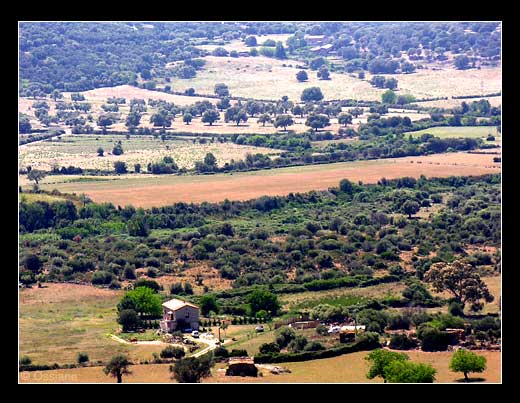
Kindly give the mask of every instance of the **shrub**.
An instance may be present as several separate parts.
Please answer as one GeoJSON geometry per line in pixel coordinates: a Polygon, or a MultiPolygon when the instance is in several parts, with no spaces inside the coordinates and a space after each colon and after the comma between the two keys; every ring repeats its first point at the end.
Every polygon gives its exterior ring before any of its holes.
{"type": "Polygon", "coordinates": [[[138,315],[135,310],[129,309],[124,309],[119,312],[118,319],[118,323],[121,324],[123,328],[123,332],[127,332],[136,329],[140,324],[140,319],[138,315]]]}
{"type": "Polygon", "coordinates": [[[185,352],[183,348],[174,346],[167,346],[167,347],[163,349],[160,353],[160,357],[163,358],[171,358],[180,359],[184,357],[186,353],[185,352]]]}
{"type": "Polygon", "coordinates": [[[464,309],[461,303],[454,301],[452,302],[451,302],[448,308],[448,311],[450,315],[457,316],[464,316],[464,309]]]}
{"type": "Polygon", "coordinates": [[[96,285],[101,284],[110,284],[114,278],[114,275],[111,273],[106,271],[100,270],[101,271],[97,271],[93,274],[91,282],[96,285]]]}
{"type": "Polygon", "coordinates": [[[77,356],[77,361],[80,365],[81,364],[85,363],[89,361],[89,357],[86,353],[80,352],[79,352],[77,356]]]}
{"type": "Polygon", "coordinates": [[[21,365],[31,365],[32,361],[30,357],[26,356],[24,356],[20,358],[19,363],[21,365]]]}
{"type": "Polygon", "coordinates": [[[248,354],[247,350],[243,349],[234,349],[229,352],[229,357],[243,357],[248,356],[248,354]]]}
{"type": "Polygon", "coordinates": [[[221,345],[214,350],[214,357],[217,358],[227,358],[229,357],[229,353],[227,349],[221,345]]]}
{"type": "Polygon", "coordinates": [[[391,337],[391,338],[389,346],[390,348],[398,350],[407,350],[415,348],[417,346],[417,342],[413,339],[404,334],[396,334],[391,337]]]}

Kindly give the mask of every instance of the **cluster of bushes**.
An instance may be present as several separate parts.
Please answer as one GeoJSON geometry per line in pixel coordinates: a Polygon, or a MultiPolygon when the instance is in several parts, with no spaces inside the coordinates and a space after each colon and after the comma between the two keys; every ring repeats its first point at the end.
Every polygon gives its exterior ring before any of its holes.
{"type": "Polygon", "coordinates": [[[355,352],[375,349],[381,347],[379,340],[379,336],[375,333],[367,332],[358,336],[354,343],[348,344],[333,348],[315,351],[309,351],[285,353],[279,353],[275,352],[267,353],[259,353],[254,356],[255,363],[271,363],[290,362],[305,361],[332,357],[355,352]]]}

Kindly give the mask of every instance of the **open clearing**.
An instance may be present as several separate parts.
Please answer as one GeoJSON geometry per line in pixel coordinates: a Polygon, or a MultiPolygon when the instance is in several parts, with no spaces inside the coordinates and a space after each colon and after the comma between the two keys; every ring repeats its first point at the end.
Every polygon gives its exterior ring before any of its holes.
{"type": "Polygon", "coordinates": [[[87,352],[91,362],[102,361],[118,353],[128,354],[134,360],[152,359],[152,352],[160,352],[163,346],[145,345],[125,345],[112,340],[108,335],[118,328],[116,307],[123,292],[83,285],[47,283],[43,288],[20,289],[19,298],[19,348],[20,356],[28,355],[35,364],[75,364],[78,352],[87,352]]]}
{"type": "Polygon", "coordinates": [[[198,71],[196,77],[191,79],[180,79],[172,76],[169,84],[174,91],[183,91],[188,88],[193,87],[199,94],[213,94],[215,83],[225,83],[229,88],[231,95],[256,99],[277,100],[286,95],[293,101],[299,101],[302,92],[306,87],[320,86],[326,100],[335,99],[356,99],[379,100],[384,91],[373,87],[368,82],[357,79],[346,74],[330,73],[330,80],[319,80],[316,75],[316,71],[308,71],[309,78],[307,82],[298,82],[295,75],[300,69],[295,66],[301,64],[294,60],[279,60],[262,56],[256,57],[242,57],[238,58],[205,56],[206,63],[202,70],[198,71]]]}
{"type": "MultiPolygon", "coordinates": [[[[264,369],[260,372],[264,375],[256,378],[248,377],[226,377],[222,370],[227,365],[218,363],[212,370],[212,377],[204,379],[202,383],[339,383],[383,383],[379,377],[369,381],[366,377],[368,366],[364,358],[369,353],[365,352],[358,352],[331,358],[301,362],[279,364],[289,369],[292,373],[275,375],[264,369]]],[[[75,383],[85,383],[92,382],[115,383],[115,379],[104,374],[103,367],[86,367],[88,368],[64,369],[48,371],[20,372],[20,382],[75,383]]],[[[464,376],[460,373],[454,373],[449,370],[449,362],[452,356],[452,352],[438,352],[432,353],[413,351],[407,353],[414,362],[428,363],[437,369],[436,382],[443,383],[450,383],[459,382],[464,376]]],[[[175,383],[169,371],[169,364],[151,364],[149,365],[136,365],[129,367],[133,374],[123,377],[123,383],[175,383]]],[[[485,356],[487,360],[487,368],[482,374],[472,374],[469,378],[483,378],[484,382],[497,383],[501,382],[501,352],[478,351],[477,354],[485,356]]]]}
{"type": "Polygon", "coordinates": [[[129,204],[145,208],[171,204],[177,202],[217,202],[225,200],[248,200],[264,195],[285,195],[292,192],[306,192],[312,190],[324,190],[330,187],[338,186],[339,181],[344,178],[365,183],[375,183],[383,177],[389,179],[407,176],[418,177],[422,175],[429,177],[438,177],[480,175],[500,172],[500,163],[493,163],[493,154],[473,154],[462,152],[424,156],[349,162],[284,168],[229,174],[182,176],[167,175],[151,177],[143,174],[118,180],[91,182],[82,182],[42,184],[41,188],[45,190],[57,189],[62,192],[71,193],[84,193],[97,202],[109,202],[123,206],[129,204]]]}
{"type": "MultiPolygon", "coordinates": [[[[392,77],[398,80],[398,94],[403,93],[410,93],[417,98],[450,97],[455,96],[480,95],[489,94],[500,92],[502,88],[502,78],[501,67],[460,70],[449,68],[435,70],[427,69],[419,70],[411,74],[393,74],[385,75],[385,77],[392,77]]],[[[465,99],[459,99],[458,106],[463,101],[469,102],[465,99]]]]}
{"type": "Polygon", "coordinates": [[[114,161],[125,161],[128,169],[133,171],[134,164],[140,163],[143,171],[146,171],[147,164],[159,162],[166,156],[170,156],[180,168],[193,168],[196,161],[202,161],[207,153],[213,153],[217,160],[218,165],[222,166],[233,159],[237,160],[244,159],[248,153],[278,154],[280,151],[267,148],[241,145],[230,142],[225,143],[213,142],[208,141],[204,144],[194,144],[192,139],[182,139],[178,138],[163,141],[150,136],[132,136],[128,139],[120,135],[74,135],[59,139],[24,145],[19,147],[19,163],[21,167],[30,166],[34,168],[50,171],[54,165],[63,166],[73,166],[87,169],[114,170],[114,161]],[[113,155],[111,152],[117,141],[121,141],[124,152],[122,155],[113,155]],[[103,157],[98,157],[97,150],[100,146],[106,152],[103,157]]]}
{"type": "Polygon", "coordinates": [[[434,127],[417,131],[407,132],[403,134],[407,135],[411,135],[414,137],[419,137],[423,134],[428,133],[440,138],[454,138],[458,137],[477,138],[486,138],[488,134],[492,134],[494,137],[499,136],[496,126],[469,126],[449,127],[445,127],[442,126],[438,127],[434,127]]]}
{"type": "Polygon", "coordinates": [[[450,98],[446,100],[427,101],[423,102],[417,102],[418,105],[424,107],[430,107],[451,108],[459,106],[463,102],[469,103],[483,99],[487,100],[493,107],[497,107],[502,105],[502,96],[496,96],[494,97],[479,97],[463,99],[456,99],[450,98]]]}

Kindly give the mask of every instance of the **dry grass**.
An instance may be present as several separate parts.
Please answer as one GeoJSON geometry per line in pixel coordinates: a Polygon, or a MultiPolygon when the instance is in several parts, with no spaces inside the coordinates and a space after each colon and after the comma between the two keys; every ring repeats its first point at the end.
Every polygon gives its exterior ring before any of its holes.
{"type": "Polygon", "coordinates": [[[264,57],[243,57],[239,58],[207,56],[205,68],[197,73],[197,77],[186,80],[172,77],[169,85],[176,91],[182,91],[192,86],[198,93],[207,94],[213,93],[215,84],[221,82],[227,84],[232,95],[251,98],[277,100],[286,95],[293,101],[299,101],[303,89],[314,86],[320,86],[326,99],[346,99],[344,98],[379,100],[381,95],[385,91],[372,87],[369,83],[345,74],[331,73],[331,80],[318,80],[315,71],[309,71],[309,80],[303,83],[297,82],[296,73],[301,69],[295,68],[299,63],[293,60],[280,60],[264,57]]]}
{"type": "Polygon", "coordinates": [[[163,346],[143,345],[127,345],[119,343],[109,338],[108,334],[114,332],[119,326],[116,321],[116,306],[123,292],[101,289],[91,286],[68,284],[57,284],[49,283],[43,288],[22,289],[19,293],[19,350],[20,356],[28,355],[35,364],[66,364],[75,363],[78,351],[88,353],[91,362],[102,361],[118,353],[128,354],[132,360],[151,360],[153,352],[160,352],[163,346]]]}
{"type": "Polygon", "coordinates": [[[233,159],[237,160],[244,159],[247,153],[276,154],[280,151],[261,147],[246,146],[232,143],[207,142],[206,144],[194,144],[192,139],[182,139],[166,140],[156,139],[151,136],[133,136],[128,140],[124,136],[110,135],[75,135],[60,139],[24,145],[19,148],[19,164],[23,167],[29,165],[34,168],[50,171],[55,164],[60,167],[70,165],[86,169],[96,169],[113,171],[115,161],[125,161],[128,169],[133,171],[134,164],[140,163],[143,171],[146,171],[147,164],[161,161],[166,156],[171,156],[180,168],[193,168],[196,161],[202,161],[207,153],[213,153],[217,159],[218,165],[222,166],[233,159]],[[110,154],[117,141],[121,141],[124,152],[121,156],[110,154]],[[105,152],[103,157],[98,157],[97,150],[100,146],[105,152]]]}
{"type": "Polygon", "coordinates": [[[176,202],[219,202],[225,199],[234,200],[248,200],[264,195],[285,195],[291,192],[306,192],[312,190],[323,190],[337,185],[341,179],[345,178],[366,183],[375,183],[383,177],[389,179],[407,176],[445,177],[455,175],[479,175],[500,172],[500,163],[493,163],[493,155],[485,154],[471,154],[460,152],[436,155],[315,165],[230,174],[183,176],[166,175],[154,177],[140,175],[112,181],[59,183],[50,185],[42,184],[41,188],[47,190],[56,188],[62,192],[85,193],[97,202],[110,202],[121,205],[131,204],[141,207],[148,207],[172,204],[176,202]]]}
{"type": "MultiPolygon", "coordinates": [[[[292,372],[287,374],[274,375],[265,369],[261,370],[263,376],[255,378],[249,377],[225,377],[224,372],[225,364],[217,364],[212,373],[212,377],[204,379],[202,383],[382,383],[380,377],[370,380],[365,377],[368,367],[365,357],[368,352],[358,352],[336,357],[318,360],[280,364],[292,372]]],[[[115,379],[105,375],[100,367],[83,368],[63,370],[26,372],[20,373],[20,382],[49,383],[76,383],[93,382],[114,383],[115,379]]],[[[449,370],[449,362],[453,353],[447,352],[439,352],[431,353],[415,352],[406,352],[412,361],[431,364],[437,370],[436,383],[451,383],[460,382],[463,377],[461,373],[454,373],[449,370]]],[[[169,364],[153,364],[151,365],[135,365],[130,368],[133,374],[123,377],[123,383],[175,383],[170,377],[169,364]]],[[[501,352],[494,352],[482,351],[477,354],[487,357],[487,368],[482,374],[473,374],[470,378],[482,378],[484,382],[501,383],[501,352]]]]}
{"type": "Polygon", "coordinates": [[[446,100],[429,101],[423,102],[418,103],[419,106],[426,107],[430,107],[451,108],[460,106],[461,102],[472,103],[470,102],[478,101],[484,99],[490,102],[491,106],[497,107],[502,105],[502,96],[497,96],[495,97],[482,97],[463,99],[456,99],[450,98],[446,100]]]}
{"type": "MultiPolygon", "coordinates": [[[[487,94],[499,92],[502,88],[502,74],[501,67],[490,68],[459,70],[451,68],[446,68],[439,70],[435,70],[423,69],[411,74],[384,75],[398,79],[398,93],[409,93],[419,98],[445,97],[481,94],[487,94]]],[[[458,104],[463,101],[468,101],[462,98],[458,104]]],[[[367,75],[368,80],[371,76],[367,75]]]]}

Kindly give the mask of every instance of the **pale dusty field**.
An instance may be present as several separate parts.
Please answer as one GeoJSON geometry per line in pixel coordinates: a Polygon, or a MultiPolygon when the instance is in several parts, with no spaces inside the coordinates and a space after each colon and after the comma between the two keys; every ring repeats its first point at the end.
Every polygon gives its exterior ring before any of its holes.
{"type": "MultiPolygon", "coordinates": [[[[410,93],[417,98],[422,98],[470,95],[486,94],[499,92],[502,88],[502,76],[500,67],[493,68],[472,69],[464,70],[458,70],[451,68],[447,68],[440,70],[432,70],[428,69],[418,70],[412,74],[395,74],[385,75],[385,77],[395,77],[398,81],[398,93],[410,93]]],[[[461,99],[459,103],[468,100],[461,99]]],[[[369,74],[366,79],[370,79],[369,74]]]]}
{"type": "Polygon", "coordinates": [[[302,92],[306,87],[320,86],[326,100],[351,98],[378,100],[384,91],[373,87],[367,81],[362,81],[345,74],[331,73],[331,80],[318,80],[315,71],[308,70],[309,81],[301,83],[296,80],[296,73],[301,69],[295,68],[299,63],[293,60],[279,60],[262,56],[236,58],[207,56],[203,70],[197,72],[197,77],[185,80],[172,77],[170,85],[175,91],[183,91],[187,88],[192,87],[200,94],[212,94],[216,83],[226,83],[230,90],[231,95],[261,99],[277,100],[286,94],[292,102],[299,101],[302,92]]]}
{"type": "Polygon", "coordinates": [[[497,96],[495,97],[482,97],[463,99],[456,99],[450,98],[446,100],[442,100],[421,102],[417,103],[420,106],[429,107],[452,108],[458,106],[463,102],[469,103],[483,99],[484,99],[490,102],[491,106],[498,107],[502,105],[502,96],[497,96]]]}
{"type": "Polygon", "coordinates": [[[389,179],[407,176],[418,177],[422,175],[429,177],[439,177],[476,175],[501,172],[500,163],[493,163],[494,154],[471,154],[460,152],[436,155],[338,163],[274,169],[240,173],[190,176],[178,176],[164,175],[160,177],[151,177],[140,175],[125,179],[84,183],[75,182],[71,183],[42,184],[41,188],[47,190],[57,189],[63,192],[85,193],[96,202],[110,202],[121,205],[132,204],[137,207],[148,207],[172,204],[176,202],[219,202],[225,199],[234,200],[248,200],[264,195],[285,195],[291,192],[306,192],[312,190],[323,190],[338,185],[339,181],[344,178],[365,183],[375,183],[383,177],[389,179]]]}

